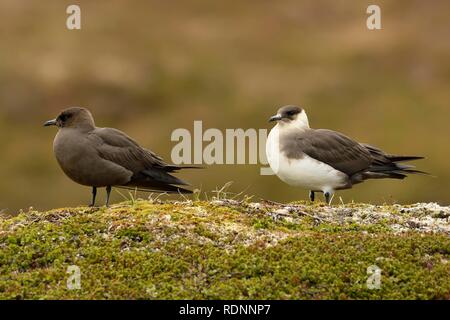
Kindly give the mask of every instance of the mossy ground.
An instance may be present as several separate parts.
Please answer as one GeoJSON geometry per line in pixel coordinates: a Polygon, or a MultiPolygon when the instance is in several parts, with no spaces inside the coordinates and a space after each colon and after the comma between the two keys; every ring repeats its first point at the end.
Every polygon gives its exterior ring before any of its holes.
{"type": "MultiPolygon", "coordinates": [[[[392,221],[410,212],[396,207],[377,207],[380,212],[369,213],[378,218],[367,224],[367,205],[336,206],[332,215],[341,217],[332,221],[323,214],[329,209],[322,204],[299,204],[295,210],[268,203],[251,204],[242,202],[216,201],[155,202],[139,200],[115,205],[110,208],[68,208],[42,212],[30,211],[11,218],[0,219],[0,298],[5,299],[450,299],[450,239],[448,233],[440,231],[425,232],[417,227],[397,232],[392,221]],[[81,273],[81,290],[69,290],[66,283],[70,275],[67,271],[70,265],[79,266],[81,273]],[[380,289],[369,289],[366,283],[369,276],[366,269],[374,264],[381,269],[380,289]]],[[[416,214],[422,217],[428,214],[424,211],[416,214]]],[[[448,220],[445,211],[440,219],[448,220]]]]}

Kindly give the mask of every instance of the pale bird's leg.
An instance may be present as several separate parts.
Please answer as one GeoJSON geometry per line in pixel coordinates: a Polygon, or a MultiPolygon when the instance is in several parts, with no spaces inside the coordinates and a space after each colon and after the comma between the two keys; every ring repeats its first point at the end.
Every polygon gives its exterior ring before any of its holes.
{"type": "Polygon", "coordinates": [[[329,205],[331,205],[331,204],[333,193],[328,191],[325,191],[324,194],[326,203],[329,205]]]}

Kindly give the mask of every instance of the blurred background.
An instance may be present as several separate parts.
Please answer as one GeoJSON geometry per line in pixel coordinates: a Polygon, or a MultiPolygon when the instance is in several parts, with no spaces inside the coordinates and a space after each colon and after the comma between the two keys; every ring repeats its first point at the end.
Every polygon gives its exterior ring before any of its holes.
{"type": "MultiPolygon", "coordinates": [[[[53,156],[52,143],[57,128],[43,128],[43,121],[56,117],[62,109],[72,106],[88,107],[96,118],[97,125],[118,127],[169,161],[171,149],[176,143],[170,141],[171,132],[177,128],[193,129],[193,120],[203,120],[203,128],[271,128],[266,119],[284,104],[298,104],[307,110],[312,127],[333,129],[393,153],[426,156],[425,160],[415,162],[419,168],[430,172],[437,177],[413,176],[404,181],[369,181],[352,190],[337,193],[346,201],[363,201],[373,203],[408,203],[425,201],[449,204],[450,171],[449,150],[450,124],[450,1],[427,1],[206,1],[47,1],[1,0],[0,6],[0,209],[13,214],[21,208],[47,209],[89,203],[90,189],[71,182],[62,172],[53,156]],[[368,4],[378,4],[381,8],[383,31],[369,31],[366,26],[368,4]],[[71,4],[80,4],[82,29],[71,31],[66,28],[66,7],[71,4]]],[[[276,201],[307,199],[307,191],[287,186],[274,176],[260,176],[259,165],[214,165],[203,171],[187,171],[179,176],[206,192],[233,180],[230,191],[241,192],[276,201]]],[[[119,202],[123,198],[114,191],[114,200],[119,202]]],[[[102,191],[99,201],[105,199],[102,191]]]]}

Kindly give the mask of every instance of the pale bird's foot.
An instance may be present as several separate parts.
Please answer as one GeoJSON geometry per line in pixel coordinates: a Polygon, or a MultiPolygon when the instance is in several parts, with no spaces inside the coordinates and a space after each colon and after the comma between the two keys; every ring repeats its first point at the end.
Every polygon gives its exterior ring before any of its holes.
{"type": "Polygon", "coordinates": [[[331,206],[332,196],[333,195],[329,192],[324,192],[325,201],[328,206],[331,206]]]}
{"type": "Polygon", "coordinates": [[[324,192],[323,194],[325,197],[325,201],[329,207],[331,204],[331,194],[328,192],[324,192]]]}

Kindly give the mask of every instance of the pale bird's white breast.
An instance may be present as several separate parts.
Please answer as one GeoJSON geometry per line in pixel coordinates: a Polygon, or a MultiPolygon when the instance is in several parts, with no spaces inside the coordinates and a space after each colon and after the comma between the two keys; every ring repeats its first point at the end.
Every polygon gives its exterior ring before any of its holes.
{"type": "Polygon", "coordinates": [[[301,159],[288,159],[285,154],[280,152],[279,128],[276,125],[270,132],[267,140],[266,149],[266,155],[270,166],[272,170],[281,180],[290,185],[304,188],[312,190],[327,191],[334,190],[346,184],[347,176],[343,173],[324,163],[312,158],[305,154],[301,159]]]}

